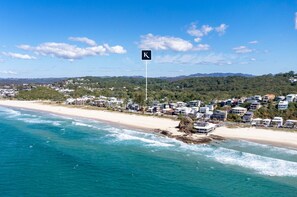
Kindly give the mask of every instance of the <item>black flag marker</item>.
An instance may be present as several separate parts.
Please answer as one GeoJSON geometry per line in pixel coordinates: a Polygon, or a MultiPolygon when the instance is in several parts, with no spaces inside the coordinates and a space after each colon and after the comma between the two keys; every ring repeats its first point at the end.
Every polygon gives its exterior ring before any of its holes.
{"type": "Polygon", "coordinates": [[[151,60],[151,54],[152,56],[151,50],[142,50],[142,60],[151,60]]]}

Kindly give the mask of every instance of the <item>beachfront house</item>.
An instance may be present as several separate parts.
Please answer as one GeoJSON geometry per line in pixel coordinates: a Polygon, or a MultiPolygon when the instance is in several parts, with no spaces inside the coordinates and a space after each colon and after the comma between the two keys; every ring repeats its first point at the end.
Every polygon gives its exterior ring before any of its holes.
{"type": "Polygon", "coordinates": [[[277,106],[278,110],[287,110],[288,109],[288,105],[289,105],[288,101],[280,101],[277,106]]]}
{"type": "Polygon", "coordinates": [[[254,115],[254,113],[250,111],[249,111],[245,113],[242,118],[243,122],[251,122],[254,115]]]}
{"type": "Polygon", "coordinates": [[[74,105],[75,103],[75,99],[71,98],[67,98],[69,99],[66,99],[65,103],[68,105],[74,105]]]}
{"type": "Polygon", "coordinates": [[[234,107],[233,109],[232,107],[231,113],[234,114],[241,116],[243,116],[247,111],[247,109],[242,107],[234,107]]]}
{"type": "Polygon", "coordinates": [[[211,119],[215,120],[226,121],[228,113],[227,111],[219,110],[215,110],[211,116],[211,119]]]}
{"type": "Polygon", "coordinates": [[[262,119],[260,118],[256,118],[252,120],[251,125],[254,126],[261,126],[262,124],[262,119]]]}
{"type": "Polygon", "coordinates": [[[275,127],[281,127],[283,124],[283,118],[281,117],[274,117],[271,122],[271,125],[275,127]]]}
{"type": "Polygon", "coordinates": [[[260,108],[261,108],[261,104],[258,102],[256,101],[251,104],[249,109],[252,111],[254,111],[260,108]]]}
{"type": "Polygon", "coordinates": [[[285,128],[297,128],[297,120],[287,120],[284,125],[285,128]]]}
{"type": "Polygon", "coordinates": [[[196,132],[201,133],[208,133],[214,130],[215,130],[216,126],[215,124],[206,122],[195,122],[194,124],[194,128],[196,132]]]}
{"type": "Polygon", "coordinates": [[[271,123],[271,119],[263,119],[262,122],[263,126],[268,127],[269,127],[271,123]]]}

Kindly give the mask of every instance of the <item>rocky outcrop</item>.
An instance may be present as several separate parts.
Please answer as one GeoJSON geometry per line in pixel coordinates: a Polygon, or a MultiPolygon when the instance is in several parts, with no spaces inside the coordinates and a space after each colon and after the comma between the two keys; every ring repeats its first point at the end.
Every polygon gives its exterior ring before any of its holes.
{"type": "Polygon", "coordinates": [[[170,138],[174,138],[188,144],[200,144],[213,142],[218,141],[224,140],[226,139],[220,136],[214,135],[211,134],[207,136],[195,137],[191,134],[177,135],[172,135],[171,132],[157,129],[153,131],[157,133],[158,133],[164,136],[166,136],[170,138]]]}
{"type": "Polygon", "coordinates": [[[178,128],[179,128],[181,132],[183,132],[187,134],[190,134],[195,132],[194,129],[194,121],[189,117],[183,117],[180,122],[178,126],[178,128]]]}

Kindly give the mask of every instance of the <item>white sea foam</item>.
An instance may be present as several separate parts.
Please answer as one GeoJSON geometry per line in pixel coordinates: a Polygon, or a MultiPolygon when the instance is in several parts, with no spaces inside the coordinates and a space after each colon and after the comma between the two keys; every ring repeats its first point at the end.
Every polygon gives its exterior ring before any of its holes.
{"type": "Polygon", "coordinates": [[[238,140],[237,146],[243,147],[246,148],[252,147],[261,148],[265,149],[265,151],[273,152],[276,153],[292,155],[297,155],[297,150],[295,149],[291,149],[279,147],[274,146],[270,145],[263,144],[252,142],[241,140],[239,142],[238,140]]]}
{"type": "Polygon", "coordinates": [[[272,158],[254,154],[242,152],[230,149],[220,147],[213,150],[214,151],[206,156],[215,160],[221,163],[226,164],[240,166],[246,168],[251,169],[260,174],[271,176],[297,176],[297,163],[295,162],[272,158]]]}
{"type": "MultiPolygon", "coordinates": [[[[72,121],[72,124],[78,126],[103,130],[110,132],[105,136],[112,139],[113,142],[117,142],[134,141],[143,143],[145,146],[162,147],[177,147],[173,149],[176,150],[186,152],[192,155],[199,155],[210,159],[223,164],[228,165],[237,166],[249,169],[259,174],[270,176],[297,176],[297,162],[288,161],[281,159],[274,158],[250,153],[238,151],[231,148],[226,148],[210,145],[212,144],[202,145],[192,145],[186,144],[177,140],[169,138],[163,138],[151,133],[143,133],[136,131],[127,129],[123,129],[107,126],[98,126],[78,121],[72,121]]],[[[263,145],[263,148],[271,149],[272,147],[276,151],[286,151],[286,153],[291,152],[292,154],[296,154],[295,150],[273,147],[274,146],[263,145]]],[[[259,146],[256,142],[252,144],[243,144],[242,147],[247,146],[247,148],[250,146],[259,146]]]]}
{"type": "Polygon", "coordinates": [[[55,126],[57,126],[61,125],[61,122],[59,121],[45,120],[38,118],[27,118],[23,117],[21,118],[16,119],[22,121],[24,121],[22,122],[33,124],[51,124],[55,126]]]}
{"type": "Polygon", "coordinates": [[[153,134],[145,133],[141,133],[136,131],[125,129],[120,129],[111,127],[106,129],[107,130],[112,134],[106,135],[109,137],[111,137],[115,139],[115,141],[119,142],[120,141],[137,141],[145,143],[147,146],[166,147],[174,146],[174,144],[168,143],[170,141],[168,141],[164,138],[165,139],[156,136],[153,134]]]}
{"type": "Polygon", "coordinates": [[[0,108],[0,110],[9,115],[7,116],[11,118],[13,117],[16,117],[21,115],[21,113],[22,112],[18,111],[8,108],[0,108]]]}

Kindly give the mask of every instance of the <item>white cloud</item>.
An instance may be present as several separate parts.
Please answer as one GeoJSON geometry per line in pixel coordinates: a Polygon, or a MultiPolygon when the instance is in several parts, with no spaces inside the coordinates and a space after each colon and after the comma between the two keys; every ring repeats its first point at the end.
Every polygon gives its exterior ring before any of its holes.
{"type": "Polygon", "coordinates": [[[297,31],[297,12],[295,12],[295,28],[297,31]]]}
{"type": "Polygon", "coordinates": [[[221,24],[221,25],[215,28],[215,31],[219,33],[219,35],[223,35],[226,31],[226,30],[228,27],[229,26],[225,24],[221,24]]]}
{"type": "Polygon", "coordinates": [[[143,49],[147,49],[164,50],[183,51],[188,51],[193,49],[193,45],[190,42],[177,37],[161,36],[155,36],[152,34],[146,34],[148,35],[141,36],[141,41],[139,47],[143,49]]]}
{"type": "Polygon", "coordinates": [[[241,46],[237,47],[234,47],[233,49],[235,52],[236,53],[242,54],[247,53],[251,53],[253,50],[245,46],[241,46]]]}
{"type": "Polygon", "coordinates": [[[249,60],[253,61],[256,61],[256,58],[252,58],[249,60]]]}
{"type": "Polygon", "coordinates": [[[69,37],[68,39],[72,41],[75,41],[84,43],[91,46],[96,46],[97,45],[95,41],[86,37],[69,37]]]}
{"type": "Polygon", "coordinates": [[[206,44],[199,44],[193,48],[193,50],[198,51],[206,51],[210,49],[210,45],[206,44]]]}
{"type": "Polygon", "coordinates": [[[17,75],[17,73],[13,71],[11,71],[7,70],[9,71],[5,70],[4,71],[0,71],[0,74],[13,75],[17,75]]]}
{"type": "Polygon", "coordinates": [[[107,44],[104,44],[104,46],[107,50],[108,52],[113,53],[119,54],[123,54],[127,52],[122,46],[118,45],[111,47],[107,44]]]}
{"type": "Polygon", "coordinates": [[[170,56],[172,55],[158,56],[156,58],[156,62],[159,63],[179,64],[190,65],[228,65],[233,63],[233,62],[236,58],[235,56],[229,55],[219,54],[211,53],[206,55],[196,54],[188,54],[178,55],[170,56]]]}
{"type": "Polygon", "coordinates": [[[33,51],[34,52],[39,55],[50,56],[66,59],[70,60],[79,59],[90,56],[95,56],[108,55],[109,53],[120,54],[126,53],[126,51],[123,47],[119,45],[113,46],[109,46],[108,44],[91,46],[87,47],[78,47],[78,46],[65,43],[47,42],[41,44],[37,46],[23,45],[19,45],[18,48],[25,50],[33,51]]]}
{"type": "Polygon", "coordinates": [[[201,28],[202,33],[205,35],[206,35],[213,30],[213,27],[212,27],[208,25],[203,25],[201,28]]]}
{"type": "Polygon", "coordinates": [[[36,59],[36,57],[28,55],[28,54],[10,53],[12,52],[3,52],[2,54],[9,57],[17,59],[21,59],[28,60],[36,59]]]}
{"type": "Polygon", "coordinates": [[[258,44],[258,41],[256,40],[252,41],[250,41],[249,44],[258,44]]]}
{"type": "Polygon", "coordinates": [[[207,36],[210,32],[214,31],[218,33],[220,34],[218,35],[223,35],[228,27],[228,25],[224,24],[219,25],[221,26],[216,27],[212,27],[208,25],[202,25],[201,28],[197,28],[197,25],[194,23],[192,23],[186,32],[190,35],[195,37],[194,41],[196,42],[200,42],[202,39],[202,37],[207,36]]]}

